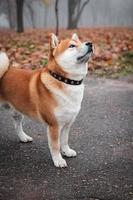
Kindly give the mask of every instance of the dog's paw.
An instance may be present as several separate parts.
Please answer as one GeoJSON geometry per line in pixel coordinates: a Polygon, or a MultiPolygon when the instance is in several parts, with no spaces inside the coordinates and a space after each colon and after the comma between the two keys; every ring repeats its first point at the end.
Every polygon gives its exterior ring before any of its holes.
{"type": "Polygon", "coordinates": [[[32,142],[33,140],[34,139],[23,132],[24,133],[19,136],[21,142],[25,143],[28,142],[32,142]]]}
{"type": "Polygon", "coordinates": [[[57,156],[59,157],[54,157],[53,160],[55,166],[58,167],[62,167],[60,168],[67,167],[67,163],[66,163],[65,159],[62,158],[62,156],[57,156]]]}
{"type": "Polygon", "coordinates": [[[64,156],[69,157],[76,157],[77,155],[76,151],[68,147],[63,149],[61,150],[63,151],[61,151],[64,156]]]}

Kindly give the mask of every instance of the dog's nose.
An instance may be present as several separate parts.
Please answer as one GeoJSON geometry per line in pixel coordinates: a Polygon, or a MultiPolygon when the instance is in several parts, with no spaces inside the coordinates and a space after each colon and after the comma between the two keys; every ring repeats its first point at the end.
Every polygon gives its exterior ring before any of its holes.
{"type": "Polygon", "coordinates": [[[91,48],[92,48],[92,43],[90,42],[86,42],[85,45],[86,45],[91,48]]]}

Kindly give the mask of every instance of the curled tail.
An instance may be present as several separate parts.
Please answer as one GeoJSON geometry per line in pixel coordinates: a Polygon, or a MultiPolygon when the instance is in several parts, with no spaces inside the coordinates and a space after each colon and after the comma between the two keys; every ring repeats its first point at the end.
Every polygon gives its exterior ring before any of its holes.
{"type": "Polygon", "coordinates": [[[2,78],[2,77],[7,70],[8,70],[9,64],[9,60],[7,54],[3,52],[1,52],[0,55],[0,78],[2,78]]]}

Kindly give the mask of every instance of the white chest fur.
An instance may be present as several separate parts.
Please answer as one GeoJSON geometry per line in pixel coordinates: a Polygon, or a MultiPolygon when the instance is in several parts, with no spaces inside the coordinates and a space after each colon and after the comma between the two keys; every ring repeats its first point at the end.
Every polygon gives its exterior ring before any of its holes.
{"type": "Polygon", "coordinates": [[[60,123],[69,123],[75,119],[80,110],[81,104],[83,97],[84,88],[84,84],[82,84],[77,86],[73,85],[67,85],[66,90],[66,92],[59,90],[54,91],[55,95],[56,100],[57,98],[58,104],[59,105],[55,110],[55,114],[57,118],[60,123]]]}

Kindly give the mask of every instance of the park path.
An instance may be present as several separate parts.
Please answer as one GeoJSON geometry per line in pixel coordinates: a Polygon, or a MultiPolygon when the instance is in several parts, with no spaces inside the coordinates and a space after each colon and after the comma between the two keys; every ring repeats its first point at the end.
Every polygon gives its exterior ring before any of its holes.
{"type": "Polygon", "coordinates": [[[81,111],[71,130],[70,145],[76,150],[78,154],[76,158],[67,159],[68,167],[64,169],[56,169],[53,165],[48,148],[46,134],[46,129],[41,124],[26,118],[24,125],[25,131],[34,138],[33,143],[27,144],[19,143],[15,133],[11,118],[8,118],[8,113],[0,108],[0,200],[133,200],[133,84],[112,80],[88,78],[85,83],[86,86],[84,98],[81,111]]]}

